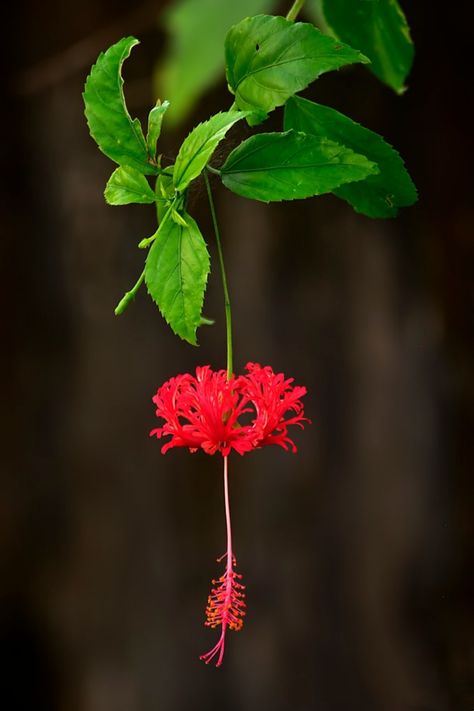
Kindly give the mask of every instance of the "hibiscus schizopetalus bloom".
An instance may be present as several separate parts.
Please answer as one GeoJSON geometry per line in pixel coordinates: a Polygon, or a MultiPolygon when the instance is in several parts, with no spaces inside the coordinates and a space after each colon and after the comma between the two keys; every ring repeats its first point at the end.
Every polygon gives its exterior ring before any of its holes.
{"type": "Polygon", "coordinates": [[[238,632],[242,628],[245,611],[245,587],[240,581],[242,576],[235,571],[236,560],[233,551],[228,485],[228,456],[232,449],[242,455],[259,447],[275,444],[296,452],[296,446],[288,434],[288,427],[295,425],[303,427],[306,420],[301,399],[306,393],[306,387],[292,385],[293,379],[286,379],[282,373],[276,374],[270,366],[263,367],[255,363],[247,363],[246,374],[228,377],[226,370],[213,371],[209,366],[197,367],[195,375],[181,374],[170,379],[159,388],[153,400],[156,406],[156,415],[165,421],[162,426],[151,431],[150,436],[171,438],[162,447],[162,454],[174,447],[187,447],[191,453],[201,449],[208,454],[222,453],[224,461],[224,491],[227,538],[227,551],[218,561],[226,559],[225,572],[213,584],[206,610],[206,625],[212,628],[221,627],[220,637],[214,648],[199,657],[207,663],[217,657],[216,666],[220,666],[223,660],[227,628],[238,632]]]}

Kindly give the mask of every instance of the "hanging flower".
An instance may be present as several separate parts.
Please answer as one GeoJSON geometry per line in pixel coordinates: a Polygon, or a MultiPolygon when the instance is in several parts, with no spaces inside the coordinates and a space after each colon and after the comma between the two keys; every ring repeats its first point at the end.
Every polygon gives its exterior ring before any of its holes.
{"type": "Polygon", "coordinates": [[[276,374],[270,366],[263,367],[256,363],[247,363],[246,374],[228,377],[226,370],[212,371],[210,366],[197,367],[195,375],[189,374],[177,375],[163,384],[153,398],[156,408],[156,416],[165,421],[162,426],[151,431],[151,436],[172,438],[162,446],[162,454],[174,447],[187,447],[192,453],[200,449],[209,454],[221,453],[224,461],[224,493],[227,539],[227,551],[218,561],[226,559],[225,571],[217,580],[213,580],[206,610],[206,626],[222,629],[215,647],[199,657],[207,664],[216,659],[216,666],[220,666],[223,660],[227,630],[239,631],[242,627],[246,609],[244,587],[241,581],[242,576],[235,571],[236,561],[233,551],[228,485],[228,456],[232,449],[242,455],[259,447],[275,444],[296,452],[296,446],[288,434],[288,428],[293,425],[304,426],[305,418],[301,399],[306,393],[306,387],[292,385],[294,379],[286,379],[282,373],[276,374]]]}
{"type": "Polygon", "coordinates": [[[163,427],[152,430],[150,434],[159,437],[170,435],[172,439],[161,448],[164,455],[172,447],[188,447],[192,453],[201,448],[209,455],[219,451],[226,457],[233,448],[242,455],[254,448],[255,444],[248,427],[242,426],[238,423],[238,418],[248,411],[245,406],[245,400],[241,395],[239,381],[234,377],[228,378],[225,370],[214,372],[208,366],[196,367],[196,375],[186,374],[178,375],[165,382],[159,389],[153,399],[157,407],[156,415],[166,421],[163,427]]]}
{"type": "Polygon", "coordinates": [[[283,374],[275,374],[270,366],[263,367],[255,363],[248,363],[246,367],[248,374],[228,378],[225,370],[214,371],[208,366],[196,367],[196,375],[186,374],[177,375],[166,382],[160,387],[153,399],[157,407],[156,415],[165,421],[163,426],[152,430],[150,435],[160,438],[167,435],[172,437],[162,448],[162,454],[174,447],[187,447],[192,452],[202,449],[208,454],[219,452],[226,457],[232,449],[243,454],[261,446],[276,444],[296,452],[296,446],[288,436],[288,427],[295,424],[301,427],[306,420],[301,399],[306,393],[306,387],[290,385],[294,379],[286,379],[283,374]]]}

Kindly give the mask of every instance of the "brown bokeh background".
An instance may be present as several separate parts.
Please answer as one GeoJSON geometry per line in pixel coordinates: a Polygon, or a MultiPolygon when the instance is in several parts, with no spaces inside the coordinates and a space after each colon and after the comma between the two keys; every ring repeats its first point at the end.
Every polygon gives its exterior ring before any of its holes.
{"type": "MultiPolygon", "coordinates": [[[[137,34],[142,42],[125,68],[127,98],[133,115],[145,116],[154,99],[149,78],[166,42],[156,22],[166,3],[129,6],[124,2],[86,0],[73,4],[17,2],[3,35],[2,169],[2,433],[0,523],[1,708],[58,711],[165,711],[219,709],[223,711],[468,711],[474,707],[472,584],[472,358],[472,162],[466,149],[473,122],[466,108],[469,18],[438,13],[424,2],[404,3],[418,51],[408,93],[398,98],[361,67],[324,76],[304,94],[335,107],[382,134],[401,151],[420,192],[420,202],[392,221],[369,221],[332,197],[268,206],[241,199],[215,185],[234,307],[236,368],[241,369],[249,359],[271,364],[307,386],[306,409],[314,424],[297,435],[298,455],[267,449],[230,462],[236,553],[248,587],[248,619],[240,635],[230,634],[223,669],[206,668],[197,658],[216,638],[202,623],[209,583],[224,545],[220,459],[174,451],[163,457],[148,432],[155,424],[151,396],[163,380],[205,362],[220,368],[225,362],[223,310],[217,269],[210,278],[205,311],[217,324],[201,331],[198,350],[175,339],[144,292],[120,319],[113,316],[114,305],[140,272],[143,255],[134,245],[153,231],[153,207],[107,207],[101,198],[112,166],[87,135],[81,97],[83,81],[98,52],[125,34],[137,34]]],[[[163,136],[166,154],[172,157],[189,127],[230,103],[223,84],[206,94],[185,127],[163,136]]],[[[194,187],[190,210],[201,225],[216,264],[211,226],[202,186],[194,187]]],[[[242,126],[232,132],[223,152],[249,132],[242,126]]],[[[279,129],[278,112],[268,126],[279,129]]]]}

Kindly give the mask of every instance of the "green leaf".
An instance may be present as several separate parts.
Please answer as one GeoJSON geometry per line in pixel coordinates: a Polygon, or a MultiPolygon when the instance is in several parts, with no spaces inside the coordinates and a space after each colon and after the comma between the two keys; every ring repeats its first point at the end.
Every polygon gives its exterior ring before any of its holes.
{"type": "Polygon", "coordinates": [[[233,111],[219,113],[194,128],[184,141],[177,156],[174,168],[173,180],[176,190],[183,191],[192,180],[199,176],[220,141],[224,138],[226,133],[231,126],[245,116],[247,112],[233,111]]]}
{"type": "Polygon", "coordinates": [[[165,96],[170,99],[171,107],[167,121],[174,125],[183,122],[203,93],[221,77],[224,63],[223,50],[225,36],[230,27],[246,16],[268,11],[276,4],[275,0],[240,0],[236,2],[225,0],[175,0],[163,13],[164,26],[170,37],[164,60],[157,65],[154,78],[156,96],[165,96]]]}
{"type": "Polygon", "coordinates": [[[284,133],[264,133],[253,136],[242,143],[230,154],[220,172],[224,185],[241,196],[266,202],[299,199],[326,193],[347,182],[362,180],[369,175],[378,171],[376,164],[370,161],[363,155],[355,153],[350,149],[329,140],[290,130],[284,133]]]}
{"type": "Polygon", "coordinates": [[[150,111],[148,118],[148,126],[146,142],[148,152],[151,158],[156,159],[156,151],[157,141],[161,133],[161,127],[164,114],[170,106],[170,102],[165,100],[162,104],[158,99],[157,105],[150,111]]]}
{"type": "Polygon", "coordinates": [[[172,174],[174,166],[170,166],[166,169],[167,173],[163,173],[157,177],[155,193],[156,195],[158,223],[161,223],[175,195],[175,191],[173,183],[172,174]],[[170,175],[168,175],[169,170],[170,175]]]}
{"type": "Polygon", "coordinates": [[[335,189],[333,193],[350,203],[356,211],[374,218],[392,217],[396,215],[399,207],[411,205],[417,200],[416,189],[398,152],[380,136],[333,109],[298,97],[292,97],[285,106],[285,129],[291,129],[334,141],[343,144],[354,151],[362,154],[378,165],[380,173],[368,177],[363,181],[344,185],[335,189]]]}
{"type": "Polygon", "coordinates": [[[187,227],[187,223],[185,218],[183,218],[179,211],[173,208],[172,208],[170,217],[175,223],[184,227],[187,227]]]}
{"type": "Polygon", "coordinates": [[[112,174],[106,186],[104,194],[106,202],[111,205],[124,205],[134,203],[142,203],[147,204],[155,202],[155,194],[149,185],[145,176],[134,169],[129,167],[118,167],[112,174]]]}
{"type": "Polygon", "coordinates": [[[175,196],[175,190],[173,182],[173,177],[174,165],[170,165],[164,170],[167,172],[162,172],[158,177],[156,183],[156,195],[157,199],[172,200],[175,196]]]}
{"type": "Polygon", "coordinates": [[[405,16],[397,0],[327,0],[323,0],[323,11],[326,21],[336,36],[363,51],[372,60],[369,69],[383,82],[400,94],[405,90],[405,81],[413,63],[414,51],[409,29],[405,16]]]}
{"type": "Polygon", "coordinates": [[[209,267],[209,256],[205,242],[196,223],[190,215],[184,212],[182,216],[186,222],[186,226],[181,225],[170,219],[163,221],[148,254],[145,267],[145,281],[149,293],[159,308],[161,313],[174,332],[192,345],[196,345],[196,331],[201,322],[201,314],[209,267]]]}
{"type": "Polygon", "coordinates": [[[127,37],[122,39],[100,55],[87,78],[83,95],[85,106],[85,113],[91,135],[103,153],[121,166],[128,166],[146,174],[156,174],[157,168],[150,163],[145,141],[139,119],[132,120],[126,106],[123,91],[123,82],[121,71],[124,60],[129,56],[132,48],[140,42],[133,37],[127,37]]]}
{"type": "Polygon", "coordinates": [[[291,22],[281,17],[261,15],[245,19],[231,29],[226,38],[225,46],[227,79],[230,91],[234,94],[237,106],[242,109],[251,109],[266,113],[285,103],[290,96],[303,89],[323,73],[352,63],[369,61],[361,53],[342,43],[322,34],[319,30],[309,23],[291,22]]]}

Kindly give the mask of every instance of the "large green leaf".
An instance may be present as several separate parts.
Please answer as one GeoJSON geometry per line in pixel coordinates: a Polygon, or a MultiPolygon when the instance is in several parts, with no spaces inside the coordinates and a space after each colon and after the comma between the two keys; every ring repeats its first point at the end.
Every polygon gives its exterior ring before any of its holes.
{"type": "Polygon", "coordinates": [[[216,81],[221,77],[224,63],[223,48],[226,33],[232,25],[249,15],[268,11],[276,4],[276,0],[239,0],[235,2],[231,0],[174,0],[163,13],[164,26],[170,36],[168,47],[163,61],[159,63],[155,72],[155,85],[156,95],[169,97],[171,107],[167,121],[173,124],[179,124],[188,114],[202,94],[216,81]]]}
{"type": "Polygon", "coordinates": [[[237,106],[242,109],[255,109],[266,114],[276,107],[284,104],[289,97],[306,87],[322,73],[353,63],[369,61],[360,52],[322,33],[310,23],[292,22],[277,16],[261,15],[245,19],[230,30],[225,41],[226,70],[229,89],[234,94],[237,106]]]}
{"type": "Polygon", "coordinates": [[[189,183],[201,173],[218,144],[224,137],[230,127],[246,115],[246,112],[234,111],[219,113],[195,127],[183,142],[176,158],[173,177],[176,190],[181,191],[185,189],[189,183]]]}
{"type": "Polygon", "coordinates": [[[123,91],[123,82],[121,71],[124,60],[129,56],[132,48],[140,42],[133,37],[125,37],[109,48],[105,53],[101,53],[87,78],[83,95],[85,106],[85,112],[91,135],[103,153],[120,165],[132,167],[145,174],[156,174],[156,167],[150,163],[145,140],[140,123],[137,119],[132,120],[126,106],[123,91]]]}
{"type": "Polygon", "coordinates": [[[400,94],[405,90],[405,81],[413,62],[414,50],[406,18],[397,0],[326,0],[322,0],[322,6],[325,19],[336,36],[364,52],[371,60],[369,68],[378,78],[400,94]]]}
{"type": "Polygon", "coordinates": [[[332,192],[351,204],[356,211],[371,217],[392,217],[396,215],[399,207],[411,205],[417,200],[416,189],[398,152],[380,136],[333,109],[298,97],[292,97],[285,106],[285,129],[292,129],[323,138],[328,138],[366,156],[378,165],[380,173],[368,176],[364,181],[343,185],[332,192]]]}
{"type": "Polygon", "coordinates": [[[107,203],[111,205],[122,205],[134,203],[142,203],[146,204],[155,202],[155,195],[144,175],[132,168],[124,166],[125,167],[118,167],[112,174],[106,186],[104,194],[107,203]]]}
{"type": "Polygon", "coordinates": [[[147,257],[145,268],[145,280],[148,291],[158,306],[164,318],[176,334],[193,345],[196,345],[196,330],[200,323],[204,295],[209,269],[209,256],[205,242],[196,223],[188,213],[182,213],[186,226],[177,223],[171,219],[163,220],[147,257]]]}
{"type": "Polygon", "coordinates": [[[327,139],[304,134],[291,130],[283,133],[264,133],[253,136],[242,143],[230,154],[221,170],[222,182],[232,191],[242,196],[266,202],[307,198],[329,192],[346,182],[362,180],[378,170],[375,163],[345,147],[327,139]]]}

